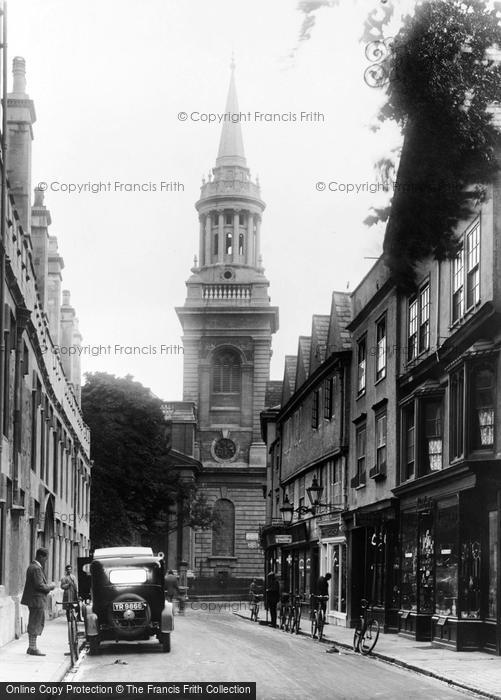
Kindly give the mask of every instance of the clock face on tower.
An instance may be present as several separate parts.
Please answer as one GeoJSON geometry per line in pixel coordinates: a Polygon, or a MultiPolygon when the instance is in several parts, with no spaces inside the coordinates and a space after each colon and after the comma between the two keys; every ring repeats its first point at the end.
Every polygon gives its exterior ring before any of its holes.
{"type": "Polygon", "coordinates": [[[217,440],[214,445],[214,454],[216,458],[222,461],[228,461],[234,458],[237,450],[235,442],[229,438],[224,438],[224,437],[217,440]]]}

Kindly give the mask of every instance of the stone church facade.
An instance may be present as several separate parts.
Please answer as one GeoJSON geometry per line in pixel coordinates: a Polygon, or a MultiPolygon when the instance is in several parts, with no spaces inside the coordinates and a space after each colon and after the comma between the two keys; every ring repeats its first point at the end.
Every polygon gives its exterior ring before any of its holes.
{"type": "MultiPolygon", "coordinates": [[[[176,309],[183,329],[184,357],[183,401],[194,403],[196,414],[194,457],[203,465],[197,483],[218,515],[218,524],[210,530],[191,532],[188,565],[193,571],[199,589],[234,590],[245,585],[252,576],[262,576],[262,554],[258,542],[259,527],[265,522],[266,453],[260,430],[260,413],[264,408],[266,384],[269,379],[272,334],[278,329],[278,309],[271,305],[260,252],[261,224],[265,204],[261,198],[259,184],[252,179],[245,157],[240,123],[224,122],[216,163],[207,180],[203,180],[200,198],[196,203],[199,219],[199,254],[186,285],[187,293],[184,305],[176,309]]],[[[239,112],[233,66],[225,112],[239,112]]]]}

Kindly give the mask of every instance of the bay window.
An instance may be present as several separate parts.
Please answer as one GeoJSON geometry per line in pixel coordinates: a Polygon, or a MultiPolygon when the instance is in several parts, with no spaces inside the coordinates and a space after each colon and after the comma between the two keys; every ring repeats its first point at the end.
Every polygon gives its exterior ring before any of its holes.
{"type": "Polygon", "coordinates": [[[481,365],[474,368],[472,372],[472,392],[473,404],[471,408],[471,445],[472,449],[492,449],[494,445],[495,398],[495,377],[493,367],[488,365],[481,365]]]}

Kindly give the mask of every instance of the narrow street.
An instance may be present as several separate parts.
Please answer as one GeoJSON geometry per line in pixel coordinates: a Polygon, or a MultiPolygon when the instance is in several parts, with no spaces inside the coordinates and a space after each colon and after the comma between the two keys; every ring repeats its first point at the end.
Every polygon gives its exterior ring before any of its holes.
{"type": "Polygon", "coordinates": [[[263,700],[302,700],[313,697],[319,700],[371,698],[398,699],[411,696],[414,700],[441,700],[464,697],[469,695],[449,688],[443,683],[345,650],[338,654],[326,654],[327,645],[316,642],[307,637],[292,635],[247,621],[229,612],[211,613],[187,608],[185,617],[177,615],[171,654],[162,654],[158,642],[124,643],[106,643],[98,656],[84,656],[76,672],[69,673],[65,680],[83,682],[184,681],[255,681],[257,685],[257,697],[263,700]]]}

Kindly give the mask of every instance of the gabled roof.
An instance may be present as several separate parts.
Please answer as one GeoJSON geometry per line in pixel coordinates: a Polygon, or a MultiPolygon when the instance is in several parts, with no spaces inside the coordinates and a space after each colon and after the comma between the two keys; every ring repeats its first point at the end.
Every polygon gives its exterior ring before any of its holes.
{"type": "Polygon", "coordinates": [[[315,371],[316,368],[321,365],[326,358],[326,350],[330,320],[330,315],[314,315],[312,318],[312,324],[311,343],[309,369],[310,374],[315,371]]]}
{"type": "Polygon", "coordinates": [[[308,378],[310,371],[311,337],[312,336],[300,336],[298,342],[297,365],[296,372],[295,387],[296,391],[308,378]]]}
{"type": "Polygon", "coordinates": [[[284,370],[284,374],[282,398],[282,407],[286,403],[295,390],[296,373],[297,363],[297,356],[285,355],[284,370]]]}
{"type": "Polygon", "coordinates": [[[280,406],[282,398],[283,386],[283,380],[270,380],[266,383],[265,398],[265,402],[264,404],[265,408],[275,408],[280,406]]]}
{"type": "Polygon", "coordinates": [[[328,356],[334,352],[339,352],[351,349],[351,335],[347,328],[352,319],[351,301],[349,293],[334,291],[332,295],[332,299],[330,321],[327,343],[328,356]]]}

